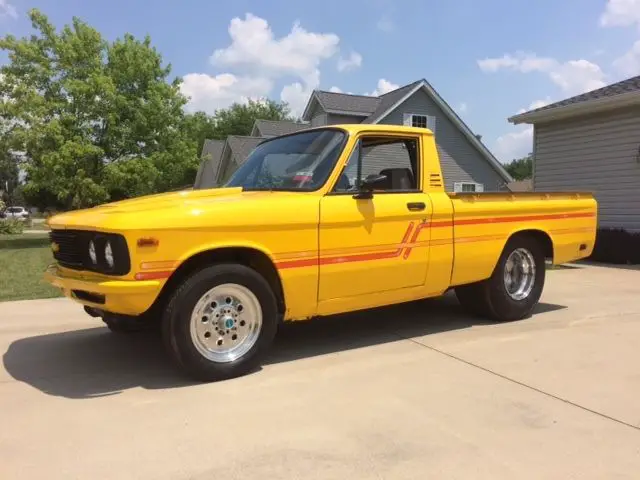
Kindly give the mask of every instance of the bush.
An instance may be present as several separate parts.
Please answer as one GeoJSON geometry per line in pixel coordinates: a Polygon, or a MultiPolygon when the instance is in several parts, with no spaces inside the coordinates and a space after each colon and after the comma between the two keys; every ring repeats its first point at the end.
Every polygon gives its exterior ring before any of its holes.
{"type": "Polygon", "coordinates": [[[615,264],[640,264],[640,232],[636,233],[630,232],[620,228],[616,229],[610,228],[603,228],[597,230],[596,240],[593,252],[589,259],[594,261],[615,264]]]}
{"type": "Polygon", "coordinates": [[[24,222],[16,219],[0,219],[0,235],[10,235],[19,234],[23,233],[25,225],[24,222]]]}

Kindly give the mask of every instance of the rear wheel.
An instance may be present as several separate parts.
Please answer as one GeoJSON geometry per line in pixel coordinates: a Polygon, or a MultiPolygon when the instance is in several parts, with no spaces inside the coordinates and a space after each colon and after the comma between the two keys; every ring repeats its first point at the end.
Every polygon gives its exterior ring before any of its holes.
{"type": "Polygon", "coordinates": [[[490,279],[470,285],[466,285],[456,288],[456,295],[463,306],[475,314],[498,321],[509,321],[521,319],[530,315],[541,296],[545,280],[545,260],[544,253],[538,241],[530,236],[522,235],[513,237],[507,242],[490,279]]]}
{"type": "Polygon", "coordinates": [[[258,366],[276,334],[278,314],[276,299],[267,281],[253,269],[242,265],[230,264],[221,264],[203,269],[189,277],[174,294],[165,313],[163,321],[163,337],[170,354],[178,366],[190,376],[203,381],[213,381],[236,377],[247,373],[258,366]]]}

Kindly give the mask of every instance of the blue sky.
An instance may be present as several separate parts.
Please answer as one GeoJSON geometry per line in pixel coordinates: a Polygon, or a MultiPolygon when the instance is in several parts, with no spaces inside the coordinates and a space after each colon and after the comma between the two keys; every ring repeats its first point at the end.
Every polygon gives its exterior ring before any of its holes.
{"type": "Polygon", "coordinates": [[[0,0],[0,34],[29,35],[32,31],[25,12],[33,6],[43,11],[59,29],[77,15],[112,40],[128,32],[140,37],[149,33],[155,46],[173,66],[173,73],[184,78],[183,91],[192,98],[189,108],[212,111],[241,99],[264,96],[289,101],[293,109],[300,112],[313,88],[333,89],[360,94],[372,94],[425,77],[503,162],[527,154],[531,148],[531,128],[510,125],[506,119],[517,112],[590,90],[640,73],[640,0],[437,0],[351,0],[314,2],[287,0],[180,1],[100,0],[0,0]]]}

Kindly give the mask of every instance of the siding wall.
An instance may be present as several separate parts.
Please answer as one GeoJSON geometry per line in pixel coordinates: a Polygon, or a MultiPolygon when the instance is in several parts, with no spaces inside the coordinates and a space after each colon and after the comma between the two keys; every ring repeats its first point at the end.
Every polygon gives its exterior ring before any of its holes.
{"type": "Polygon", "coordinates": [[[484,191],[491,191],[506,190],[504,179],[498,173],[449,119],[445,115],[443,111],[435,104],[425,92],[420,90],[378,123],[403,125],[403,114],[407,113],[436,116],[436,125],[435,136],[444,178],[446,191],[453,191],[455,182],[476,182],[484,185],[484,191]]]}
{"type": "Polygon", "coordinates": [[[640,107],[607,114],[594,115],[585,119],[569,120],[537,125],[534,132],[535,150],[534,189],[542,191],[592,191],[598,202],[600,227],[621,227],[640,232],[640,163],[639,158],[640,136],[640,107]]]}

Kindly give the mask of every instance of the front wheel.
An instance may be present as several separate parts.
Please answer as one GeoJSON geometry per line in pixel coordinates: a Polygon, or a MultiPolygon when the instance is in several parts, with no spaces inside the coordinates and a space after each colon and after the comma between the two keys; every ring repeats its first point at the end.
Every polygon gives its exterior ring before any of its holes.
{"type": "Polygon", "coordinates": [[[456,288],[456,294],[461,304],[473,313],[498,321],[510,321],[522,319],[530,315],[533,309],[540,299],[545,281],[546,270],[544,253],[539,242],[533,237],[523,235],[511,238],[507,243],[500,257],[491,277],[486,280],[470,285],[464,285],[456,288]]]}
{"type": "Polygon", "coordinates": [[[247,373],[258,366],[264,354],[272,342],[276,332],[278,315],[276,299],[267,281],[256,271],[246,266],[233,264],[221,264],[206,268],[190,276],[174,294],[165,313],[163,321],[163,338],[170,354],[178,366],[190,376],[203,381],[213,381],[236,377],[247,373]]]}

